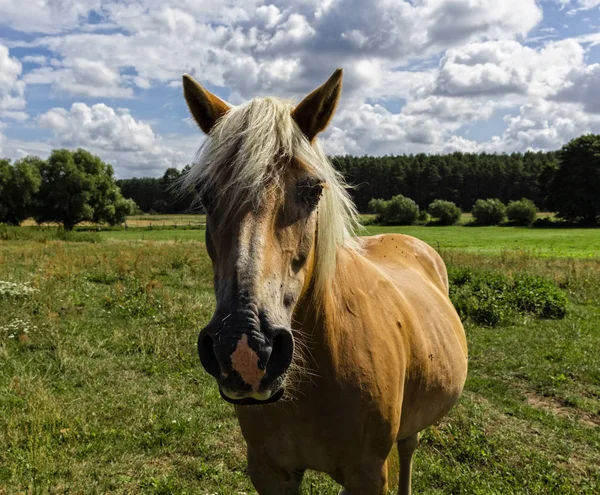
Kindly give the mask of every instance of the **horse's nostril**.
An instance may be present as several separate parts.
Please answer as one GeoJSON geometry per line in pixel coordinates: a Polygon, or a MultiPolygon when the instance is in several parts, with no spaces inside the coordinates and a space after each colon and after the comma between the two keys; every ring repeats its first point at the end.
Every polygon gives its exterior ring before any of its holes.
{"type": "Polygon", "coordinates": [[[201,332],[198,339],[198,353],[202,364],[206,371],[214,377],[218,377],[221,371],[214,349],[214,342],[211,336],[201,332]]]}
{"type": "Polygon", "coordinates": [[[294,349],[294,344],[292,335],[289,330],[281,330],[273,338],[272,350],[270,358],[267,364],[266,371],[268,375],[274,376],[278,376],[284,373],[290,365],[292,360],[294,349]]]}

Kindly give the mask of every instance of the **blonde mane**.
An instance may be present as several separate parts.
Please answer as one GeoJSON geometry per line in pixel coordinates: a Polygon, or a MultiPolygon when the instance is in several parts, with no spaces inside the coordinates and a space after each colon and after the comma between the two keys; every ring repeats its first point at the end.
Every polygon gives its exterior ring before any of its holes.
{"type": "Polygon", "coordinates": [[[192,167],[184,180],[184,188],[196,187],[200,198],[204,192],[219,189],[219,199],[227,198],[225,209],[227,217],[249,203],[254,208],[259,208],[271,187],[282,184],[287,169],[294,158],[300,161],[325,182],[324,193],[318,207],[318,223],[315,248],[314,287],[317,294],[322,294],[331,281],[335,271],[338,247],[360,250],[359,242],[354,233],[359,224],[358,215],[354,205],[346,190],[346,185],[342,177],[334,168],[316,142],[310,143],[291,116],[293,105],[280,99],[268,97],[255,99],[231,109],[218,120],[197,154],[192,167]]]}

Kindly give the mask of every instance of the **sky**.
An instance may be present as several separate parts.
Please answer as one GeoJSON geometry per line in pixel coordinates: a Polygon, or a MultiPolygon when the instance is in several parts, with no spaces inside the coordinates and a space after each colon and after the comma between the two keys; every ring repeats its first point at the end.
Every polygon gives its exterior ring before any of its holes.
{"type": "Polygon", "coordinates": [[[321,142],[328,154],[378,155],[411,153],[498,152],[558,149],[569,140],[584,133],[600,133],[600,0],[276,0],[271,3],[251,0],[26,0],[0,0],[0,156],[15,159],[32,154],[45,158],[54,147],[86,148],[114,166],[118,178],[162,175],[167,167],[181,168],[191,162],[204,138],[190,117],[182,96],[181,75],[186,72],[233,106],[258,96],[277,96],[297,102],[325,81],[338,66],[344,68],[344,85],[339,108],[321,142]]]}

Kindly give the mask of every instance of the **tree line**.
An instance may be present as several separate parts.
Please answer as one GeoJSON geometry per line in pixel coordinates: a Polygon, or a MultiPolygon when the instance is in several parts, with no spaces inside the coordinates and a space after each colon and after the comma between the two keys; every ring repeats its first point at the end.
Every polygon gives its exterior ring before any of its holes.
{"type": "MultiPolygon", "coordinates": [[[[452,202],[464,211],[470,211],[478,199],[496,199],[505,204],[527,198],[539,209],[556,211],[565,221],[595,223],[600,219],[600,135],[584,135],[570,142],[557,152],[534,152],[503,154],[475,153],[454,153],[445,155],[349,156],[332,157],[333,164],[351,186],[350,192],[360,212],[368,212],[371,199],[388,200],[399,195],[412,199],[423,211],[435,200],[452,202]]],[[[178,185],[181,178],[189,169],[189,164],[181,170],[170,168],[159,178],[135,178],[115,180],[112,167],[87,151],[80,149],[76,151],[54,150],[47,160],[29,156],[13,163],[0,159],[0,222],[16,224],[31,216],[39,222],[59,221],[68,229],[83,221],[118,223],[137,208],[146,213],[188,213],[194,210],[194,191],[182,195],[178,185]]]]}
{"type": "Polygon", "coordinates": [[[478,198],[498,198],[504,203],[525,197],[531,199],[540,209],[547,209],[548,185],[559,163],[557,152],[532,152],[507,154],[467,153],[457,152],[445,155],[427,155],[423,154],[375,157],[338,156],[333,158],[334,165],[353,187],[351,193],[359,211],[367,211],[369,201],[373,198],[387,200],[399,194],[414,200],[422,210],[433,201],[439,199],[453,202],[463,210],[469,211],[478,198]]]}
{"type": "MultiPolygon", "coordinates": [[[[504,155],[465,153],[455,153],[447,155],[430,155],[364,156],[360,157],[348,155],[332,157],[332,163],[351,186],[350,193],[359,211],[367,212],[370,199],[377,198],[387,200],[398,194],[411,198],[423,209],[435,199],[451,201],[464,210],[469,210],[478,198],[499,198],[505,203],[525,197],[534,201],[541,209],[546,209],[547,184],[558,166],[557,152],[528,152],[504,155]]],[[[181,197],[174,185],[188,169],[188,164],[182,171],[172,168],[167,169],[161,178],[134,178],[118,180],[118,184],[124,196],[133,199],[143,212],[168,213],[188,213],[194,197],[181,197]]]]}

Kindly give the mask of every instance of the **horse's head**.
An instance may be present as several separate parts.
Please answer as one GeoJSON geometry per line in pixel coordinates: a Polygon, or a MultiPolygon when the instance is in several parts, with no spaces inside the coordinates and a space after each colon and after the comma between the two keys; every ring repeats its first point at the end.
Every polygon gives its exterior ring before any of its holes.
{"type": "Polygon", "coordinates": [[[303,293],[325,276],[325,264],[335,258],[336,245],[348,236],[348,218],[352,217],[352,207],[338,177],[314,141],[317,134],[326,128],[335,110],[341,89],[342,72],[338,69],[326,83],[311,93],[296,107],[272,98],[256,99],[237,107],[231,107],[186,75],[183,80],[185,98],[194,119],[208,137],[186,181],[196,187],[207,215],[206,247],[213,264],[216,310],[209,324],[199,333],[198,348],[202,366],[218,381],[222,397],[235,404],[263,404],[276,401],[282,396],[285,375],[292,361],[295,347],[292,326],[294,310],[303,293]],[[327,231],[318,226],[317,213],[328,218],[338,217],[337,225],[330,225],[327,231]]]}

